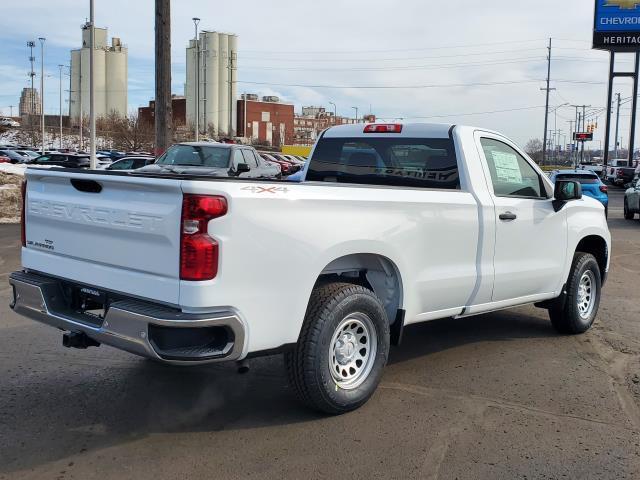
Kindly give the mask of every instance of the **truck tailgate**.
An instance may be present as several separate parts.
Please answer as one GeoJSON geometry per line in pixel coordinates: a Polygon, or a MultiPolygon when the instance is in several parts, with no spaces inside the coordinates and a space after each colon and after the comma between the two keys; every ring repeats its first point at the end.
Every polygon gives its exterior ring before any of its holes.
{"type": "Polygon", "coordinates": [[[180,230],[182,195],[180,180],[170,179],[138,178],[118,175],[98,175],[62,171],[27,169],[26,246],[22,253],[24,267],[30,269],[106,289],[173,304],[178,304],[180,283],[179,278],[180,230]]]}

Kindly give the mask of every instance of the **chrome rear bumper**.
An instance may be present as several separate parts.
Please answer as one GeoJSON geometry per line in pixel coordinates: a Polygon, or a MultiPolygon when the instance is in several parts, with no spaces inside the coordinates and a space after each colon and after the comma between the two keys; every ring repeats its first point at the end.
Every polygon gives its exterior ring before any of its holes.
{"type": "Polygon", "coordinates": [[[120,298],[110,303],[103,319],[74,310],[66,299],[60,280],[34,273],[15,272],[10,275],[9,282],[13,287],[13,300],[11,307],[16,313],[64,331],[81,332],[97,342],[165,363],[179,365],[187,365],[236,360],[242,356],[245,340],[245,328],[239,317],[234,312],[223,312],[212,314],[187,314],[178,310],[133,299],[120,298]]]}

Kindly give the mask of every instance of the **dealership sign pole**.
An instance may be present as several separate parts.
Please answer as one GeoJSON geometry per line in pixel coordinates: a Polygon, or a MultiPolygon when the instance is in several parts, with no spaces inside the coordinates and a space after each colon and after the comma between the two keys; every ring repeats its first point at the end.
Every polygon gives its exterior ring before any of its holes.
{"type": "Polygon", "coordinates": [[[633,78],[633,88],[632,109],[629,146],[629,166],[633,166],[633,160],[638,90],[638,79],[640,71],[640,0],[596,0],[595,4],[593,49],[610,51],[610,60],[606,122],[604,156],[605,169],[609,160],[611,109],[613,98],[613,82],[615,78],[624,77],[633,78]],[[634,72],[615,72],[615,59],[616,53],[635,53],[634,72]]]}

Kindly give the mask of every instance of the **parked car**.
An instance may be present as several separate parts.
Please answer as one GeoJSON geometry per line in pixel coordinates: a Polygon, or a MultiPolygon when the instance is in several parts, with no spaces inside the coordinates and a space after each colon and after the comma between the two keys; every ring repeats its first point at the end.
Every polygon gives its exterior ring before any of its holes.
{"type": "Polygon", "coordinates": [[[2,155],[9,158],[11,163],[15,164],[20,163],[24,163],[29,160],[29,157],[26,157],[18,152],[14,150],[8,149],[0,149],[0,155],[2,155]]]}
{"type": "Polygon", "coordinates": [[[275,153],[271,154],[276,158],[282,160],[287,161],[294,165],[296,165],[301,168],[304,166],[304,163],[290,155],[286,155],[275,153]]]}
{"type": "Polygon", "coordinates": [[[128,170],[135,170],[154,163],[156,159],[153,157],[132,156],[130,157],[125,157],[112,163],[104,169],[110,171],[121,170],[119,171],[128,170]]]}
{"type": "Polygon", "coordinates": [[[632,180],[635,173],[635,168],[629,166],[629,162],[628,159],[612,159],[609,164],[606,171],[606,175],[605,179],[612,184],[621,187],[628,183],[632,180]]]}
{"type": "Polygon", "coordinates": [[[12,163],[10,158],[7,156],[0,154],[0,163],[12,163]]]}
{"type": "Polygon", "coordinates": [[[583,170],[588,170],[593,172],[597,175],[602,178],[604,174],[604,168],[603,164],[596,162],[582,162],[578,167],[578,169],[583,170]]]}
{"type": "Polygon", "coordinates": [[[25,157],[27,161],[33,159],[37,158],[40,154],[32,150],[22,149],[20,150],[16,150],[17,152],[21,154],[25,157]]]}
{"type": "Polygon", "coordinates": [[[67,168],[86,169],[90,167],[90,158],[88,155],[55,153],[42,155],[27,163],[36,165],[57,166],[67,168]]]}
{"type": "Polygon", "coordinates": [[[0,120],[0,126],[15,128],[20,127],[20,123],[10,118],[6,117],[1,117],[0,120]]]}
{"type": "Polygon", "coordinates": [[[635,215],[640,213],[640,179],[637,179],[633,185],[625,191],[624,206],[624,218],[627,220],[633,220],[635,217],[635,215]]]}
{"type": "MultiPolygon", "coordinates": [[[[583,195],[579,182],[559,180],[554,185],[524,151],[500,134],[473,127],[433,124],[351,125],[328,128],[318,141],[306,171],[306,181],[299,184],[211,177],[206,170],[218,170],[224,178],[257,160],[253,149],[236,145],[178,144],[157,161],[166,175],[115,174],[111,172],[27,171],[23,225],[22,270],[10,275],[13,311],[64,331],[64,346],[83,348],[103,343],[168,364],[195,365],[209,362],[232,361],[283,351],[289,380],[301,400],[314,409],[337,415],[361,407],[377,389],[392,344],[400,344],[404,326],[437,319],[461,318],[531,303],[548,310],[552,325],[564,334],[586,333],[596,319],[610,261],[611,239],[601,202],[583,195]],[[181,164],[204,170],[186,170],[181,164]]],[[[33,344],[34,338],[16,336],[12,341],[33,344]]],[[[558,365],[571,373],[572,365],[558,365]]]]}
{"type": "Polygon", "coordinates": [[[112,160],[116,160],[122,158],[126,156],[126,153],[121,151],[115,150],[100,150],[95,153],[106,156],[112,159],[112,160]]]}
{"type": "Polygon", "coordinates": [[[193,175],[205,175],[209,176],[274,179],[281,177],[281,172],[278,166],[265,162],[252,147],[236,144],[201,142],[190,142],[177,144],[169,148],[155,163],[143,167],[137,172],[146,173],[179,173],[193,175]]]}
{"type": "Polygon", "coordinates": [[[608,194],[608,189],[607,185],[603,183],[599,176],[593,171],[577,169],[578,170],[557,170],[552,172],[549,179],[555,184],[557,180],[572,181],[576,181],[581,184],[583,194],[594,198],[604,205],[605,211],[605,216],[608,216],[608,203],[609,199],[608,194]]]}
{"type": "Polygon", "coordinates": [[[284,176],[288,176],[295,172],[299,170],[299,167],[294,165],[289,162],[275,158],[274,156],[269,153],[265,152],[258,152],[262,159],[271,163],[276,164],[280,166],[282,175],[284,176]]]}

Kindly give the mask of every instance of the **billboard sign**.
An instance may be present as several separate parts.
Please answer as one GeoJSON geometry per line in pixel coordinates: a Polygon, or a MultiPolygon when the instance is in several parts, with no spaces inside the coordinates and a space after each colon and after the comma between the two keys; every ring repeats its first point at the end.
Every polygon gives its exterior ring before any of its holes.
{"type": "Polygon", "coordinates": [[[593,44],[593,48],[612,51],[635,51],[640,50],[640,0],[596,0],[593,44]]]}
{"type": "Polygon", "coordinates": [[[574,141],[583,142],[588,141],[592,141],[593,139],[593,133],[581,132],[574,132],[573,137],[574,141]]]}

